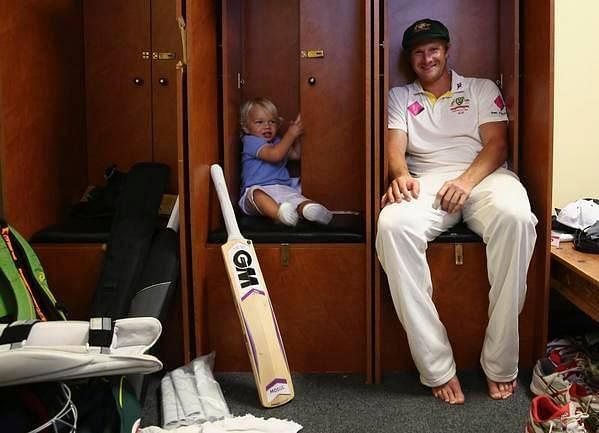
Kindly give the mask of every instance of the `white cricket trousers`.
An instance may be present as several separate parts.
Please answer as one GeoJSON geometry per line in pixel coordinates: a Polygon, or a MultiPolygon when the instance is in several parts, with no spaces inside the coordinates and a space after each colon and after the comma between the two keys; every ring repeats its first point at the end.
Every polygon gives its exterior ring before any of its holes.
{"type": "MultiPolygon", "coordinates": [[[[442,173],[428,174],[418,178],[421,190],[418,199],[387,205],[379,215],[376,245],[378,257],[387,276],[394,307],[407,335],[411,353],[423,384],[430,387],[442,386],[457,373],[450,343],[432,300],[432,284],[430,271],[426,258],[427,243],[463,219],[470,229],[479,235],[486,245],[487,271],[490,285],[488,314],[489,318],[480,361],[486,376],[495,382],[508,382],[517,378],[519,349],[518,318],[525,300],[527,272],[536,239],[536,217],[532,214],[526,191],[515,174],[504,168],[499,168],[480,182],[472,191],[461,212],[451,215],[441,209],[435,210],[432,206],[437,192],[445,181],[456,178],[461,173],[442,173]]],[[[469,302],[466,298],[458,302],[469,302]]]]}

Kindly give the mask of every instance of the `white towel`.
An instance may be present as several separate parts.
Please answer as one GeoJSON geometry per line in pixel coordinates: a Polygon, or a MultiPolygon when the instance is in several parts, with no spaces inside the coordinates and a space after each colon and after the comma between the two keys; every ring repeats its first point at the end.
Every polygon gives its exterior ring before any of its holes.
{"type": "Polygon", "coordinates": [[[181,427],[170,430],[164,430],[158,427],[152,426],[141,429],[141,433],[230,433],[234,432],[253,433],[297,433],[304,427],[292,421],[273,418],[266,419],[262,418],[257,418],[252,415],[248,414],[241,417],[227,418],[217,421],[190,426],[181,427]]]}

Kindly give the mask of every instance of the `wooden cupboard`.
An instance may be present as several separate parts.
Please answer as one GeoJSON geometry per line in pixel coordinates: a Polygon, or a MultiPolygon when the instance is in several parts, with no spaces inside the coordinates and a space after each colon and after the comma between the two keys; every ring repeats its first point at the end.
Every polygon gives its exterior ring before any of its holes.
{"type": "MultiPolygon", "coordinates": [[[[156,83],[153,95],[138,91],[147,87],[135,86],[132,79],[143,72],[153,59],[141,59],[141,49],[182,53],[176,19],[177,0],[109,2],[62,0],[5,1],[0,22],[0,51],[6,60],[0,67],[0,176],[2,216],[27,238],[42,229],[68,220],[71,209],[90,184],[103,184],[102,173],[108,164],[115,162],[120,170],[127,170],[132,162],[152,160],[171,165],[171,192],[178,192],[179,162],[177,140],[177,85],[176,61],[155,62],[144,80],[147,85],[163,76],[168,79],[168,87],[156,83]],[[138,137],[146,137],[153,129],[161,133],[160,137],[154,133],[141,151],[138,137]],[[148,110],[148,103],[153,98],[160,111],[148,110]],[[172,93],[165,102],[159,92],[167,90],[172,93]],[[169,23],[163,26],[159,22],[163,19],[169,23]],[[150,21],[154,30],[150,36],[150,21]],[[137,46],[140,37],[144,42],[137,46]]],[[[103,243],[70,243],[67,238],[64,243],[33,244],[43,262],[52,291],[72,309],[72,318],[86,319],[103,256],[103,243]]],[[[165,351],[171,365],[182,360],[181,325],[174,319],[165,331],[169,341],[180,343],[165,351]]]]}

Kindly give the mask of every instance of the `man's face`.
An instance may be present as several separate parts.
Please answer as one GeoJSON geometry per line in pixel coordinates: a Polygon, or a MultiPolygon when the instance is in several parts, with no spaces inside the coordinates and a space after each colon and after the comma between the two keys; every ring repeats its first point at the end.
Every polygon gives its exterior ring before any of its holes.
{"type": "Polygon", "coordinates": [[[442,40],[430,40],[418,44],[413,47],[410,53],[410,63],[420,83],[424,85],[433,83],[440,79],[446,71],[448,54],[448,44],[442,40]]]}

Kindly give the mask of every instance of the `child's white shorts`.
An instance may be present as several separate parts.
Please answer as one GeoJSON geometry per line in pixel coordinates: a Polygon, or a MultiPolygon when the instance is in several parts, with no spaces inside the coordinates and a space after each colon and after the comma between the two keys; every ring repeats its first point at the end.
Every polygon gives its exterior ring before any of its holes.
{"type": "Polygon", "coordinates": [[[296,186],[277,185],[255,185],[246,189],[238,202],[241,209],[246,215],[261,215],[253,199],[253,194],[255,190],[260,190],[268,194],[278,205],[284,202],[288,202],[296,208],[300,204],[308,199],[301,194],[301,186],[298,181],[296,186]]]}

